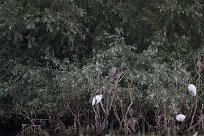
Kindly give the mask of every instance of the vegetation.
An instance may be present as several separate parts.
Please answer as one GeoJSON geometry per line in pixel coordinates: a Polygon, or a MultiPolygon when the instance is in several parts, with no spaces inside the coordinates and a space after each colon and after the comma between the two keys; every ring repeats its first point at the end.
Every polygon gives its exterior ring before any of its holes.
{"type": "Polygon", "coordinates": [[[9,124],[9,119],[15,117],[16,124],[20,123],[22,130],[17,135],[30,135],[34,133],[62,135],[67,135],[83,133],[94,134],[106,134],[112,127],[116,133],[125,134],[134,134],[144,130],[151,133],[177,133],[178,129],[172,115],[182,113],[191,117],[191,122],[178,128],[187,133],[195,130],[200,131],[204,130],[203,109],[203,99],[204,81],[202,76],[204,53],[204,37],[203,12],[204,0],[163,0],[159,1],[153,0],[146,1],[140,0],[117,1],[113,0],[29,0],[2,0],[0,4],[0,93],[0,124],[9,124]],[[193,99],[187,92],[188,83],[195,83],[199,95],[193,99]],[[92,98],[97,94],[103,94],[102,104],[91,107],[92,98]],[[107,72],[113,67],[117,67],[118,73],[117,78],[111,79],[107,72]]]}

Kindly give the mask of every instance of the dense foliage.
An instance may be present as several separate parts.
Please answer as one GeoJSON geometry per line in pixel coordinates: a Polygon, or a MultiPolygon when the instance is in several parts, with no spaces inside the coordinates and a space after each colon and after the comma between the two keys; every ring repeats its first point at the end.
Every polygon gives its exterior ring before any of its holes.
{"type": "MultiPolygon", "coordinates": [[[[194,116],[189,125],[188,130],[192,130],[192,125],[197,124],[201,130],[204,124],[198,122],[203,115],[202,110],[203,79],[202,75],[204,47],[204,27],[203,10],[204,2],[201,0],[159,0],[161,1],[151,0],[147,1],[139,0],[118,1],[112,0],[33,0],[28,1],[24,0],[3,0],[0,4],[0,96],[0,117],[5,118],[9,115],[19,115],[19,118],[25,117],[30,120],[43,118],[57,120],[58,124],[62,120],[59,133],[64,133],[68,134],[72,128],[77,129],[76,133],[87,128],[88,133],[92,132],[100,134],[106,132],[112,122],[119,122],[117,128],[122,128],[120,133],[137,133],[139,128],[137,122],[144,121],[148,126],[150,131],[154,131],[164,133],[168,130],[176,130],[172,124],[172,114],[177,114],[182,113],[187,115],[194,116]],[[104,97],[102,102],[104,107],[98,105],[95,111],[91,105],[92,98],[97,94],[103,94],[104,97]],[[187,87],[190,82],[195,84],[198,90],[199,97],[194,99],[187,92],[187,87]],[[108,70],[113,66],[117,67],[120,74],[118,79],[112,80],[108,77],[108,70]],[[196,66],[196,62],[201,58],[201,71],[196,66]],[[131,116],[127,115],[131,110],[135,113],[131,116]],[[196,116],[192,114],[196,112],[196,116]]],[[[36,125],[32,120],[31,125],[36,125]]],[[[58,128],[60,127],[56,126],[50,128],[58,128]]]]}

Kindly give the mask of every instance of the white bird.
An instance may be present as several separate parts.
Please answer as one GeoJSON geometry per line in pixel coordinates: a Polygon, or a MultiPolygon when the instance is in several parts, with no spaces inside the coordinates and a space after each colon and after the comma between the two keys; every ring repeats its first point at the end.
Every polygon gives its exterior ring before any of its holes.
{"type": "Polygon", "coordinates": [[[176,120],[180,122],[183,122],[185,120],[186,116],[182,114],[180,114],[176,116],[176,120]]]}
{"type": "Polygon", "coordinates": [[[188,90],[191,95],[192,96],[196,96],[196,89],[195,85],[191,84],[188,85],[188,90]]]}
{"type": "Polygon", "coordinates": [[[93,98],[92,102],[92,106],[93,106],[98,103],[101,102],[102,98],[103,98],[102,95],[97,95],[93,98]]]}

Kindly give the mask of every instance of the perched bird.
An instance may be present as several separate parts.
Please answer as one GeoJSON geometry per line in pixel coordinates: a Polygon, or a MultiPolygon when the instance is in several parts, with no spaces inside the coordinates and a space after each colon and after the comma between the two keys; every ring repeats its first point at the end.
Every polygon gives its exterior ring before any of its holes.
{"type": "Polygon", "coordinates": [[[117,67],[113,66],[113,67],[109,69],[108,74],[108,76],[111,80],[115,80],[119,78],[120,76],[119,69],[117,67]]]}
{"type": "Polygon", "coordinates": [[[196,96],[196,89],[195,85],[191,84],[188,85],[188,90],[191,95],[192,96],[196,96]]]}
{"type": "Polygon", "coordinates": [[[93,98],[92,102],[92,106],[93,106],[98,103],[101,102],[102,98],[103,98],[102,95],[97,95],[93,98]]]}
{"type": "Polygon", "coordinates": [[[183,122],[185,120],[186,116],[182,114],[180,114],[176,116],[176,121],[181,122],[183,122]]]}
{"type": "Polygon", "coordinates": [[[191,120],[191,117],[190,116],[186,116],[182,114],[177,115],[175,116],[176,122],[176,126],[178,126],[178,135],[183,135],[185,130],[186,130],[186,128],[188,124],[191,120]]]}
{"type": "Polygon", "coordinates": [[[109,69],[108,74],[109,78],[113,78],[115,75],[117,68],[115,67],[113,67],[109,69]]]}

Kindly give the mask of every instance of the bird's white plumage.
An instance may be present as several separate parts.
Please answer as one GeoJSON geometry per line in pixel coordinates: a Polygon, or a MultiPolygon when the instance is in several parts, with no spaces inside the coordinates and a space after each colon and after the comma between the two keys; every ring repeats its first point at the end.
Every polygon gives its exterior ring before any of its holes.
{"type": "Polygon", "coordinates": [[[102,98],[103,98],[102,95],[97,95],[93,98],[92,102],[92,106],[93,106],[98,103],[101,102],[102,98]]]}
{"type": "Polygon", "coordinates": [[[182,114],[180,114],[176,116],[176,120],[181,122],[185,120],[186,116],[182,114]]]}
{"type": "Polygon", "coordinates": [[[195,85],[191,84],[188,85],[188,90],[191,95],[192,96],[196,96],[196,89],[195,85]]]}

